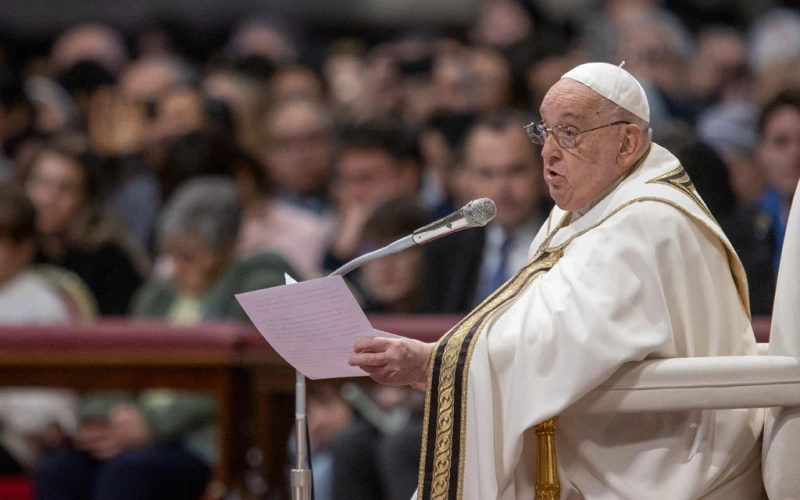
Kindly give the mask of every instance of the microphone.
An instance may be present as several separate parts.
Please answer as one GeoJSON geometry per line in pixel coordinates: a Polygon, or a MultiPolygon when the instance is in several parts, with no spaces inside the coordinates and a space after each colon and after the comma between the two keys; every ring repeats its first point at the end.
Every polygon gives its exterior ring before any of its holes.
{"type": "Polygon", "coordinates": [[[384,256],[400,252],[415,245],[421,245],[442,237],[468,228],[484,226],[496,216],[496,206],[490,198],[481,198],[469,202],[464,207],[441,219],[416,230],[415,232],[384,247],[354,259],[333,272],[330,276],[342,276],[356,269],[366,263],[384,256]]]}
{"type": "Polygon", "coordinates": [[[429,242],[449,234],[473,227],[482,227],[492,220],[496,214],[496,207],[493,201],[488,198],[482,198],[468,202],[465,206],[453,213],[441,219],[419,229],[415,231],[412,235],[414,242],[419,245],[429,242]]]}

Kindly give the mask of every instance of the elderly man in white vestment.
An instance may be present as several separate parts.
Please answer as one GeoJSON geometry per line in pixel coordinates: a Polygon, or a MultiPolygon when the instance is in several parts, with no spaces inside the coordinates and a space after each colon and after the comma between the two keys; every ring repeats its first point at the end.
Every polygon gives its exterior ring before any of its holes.
{"type": "Polygon", "coordinates": [[[357,343],[350,361],[384,384],[410,384],[427,390],[418,497],[422,499],[504,500],[541,498],[629,500],[748,500],[764,498],[759,462],[763,410],[732,410],[558,418],[555,445],[560,494],[552,471],[538,463],[537,441],[547,439],[548,422],[612,375],[623,363],[654,358],[758,354],[750,322],[746,277],[737,256],[674,155],[650,141],[648,101],[640,85],[624,68],[593,62],[573,69],[551,88],[540,107],[542,122],[527,127],[532,140],[542,145],[545,179],[556,206],[532,243],[529,263],[434,345],[406,339],[365,339],[357,343]]]}

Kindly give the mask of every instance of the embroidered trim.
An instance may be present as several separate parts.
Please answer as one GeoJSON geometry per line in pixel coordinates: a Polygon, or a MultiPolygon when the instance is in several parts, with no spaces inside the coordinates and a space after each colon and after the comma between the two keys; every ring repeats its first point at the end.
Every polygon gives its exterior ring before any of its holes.
{"type": "MultiPolygon", "coordinates": [[[[466,420],[468,381],[468,370],[477,340],[482,330],[498,310],[508,305],[521,295],[535,280],[551,269],[564,253],[560,250],[552,251],[545,249],[555,233],[546,238],[535,255],[524,268],[491,295],[454,327],[435,345],[430,362],[423,426],[423,438],[419,476],[419,498],[441,500],[462,498],[466,443],[466,420]],[[452,435],[458,431],[457,439],[452,435]],[[435,414],[435,422],[431,417],[435,414]]],[[[560,228],[567,217],[559,224],[560,228]]]]}
{"type": "Polygon", "coordinates": [[[646,184],[662,184],[676,189],[689,197],[701,210],[707,216],[718,225],[719,224],[699,196],[693,182],[682,165],[679,165],[677,168],[665,174],[650,180],[646,184]]]}

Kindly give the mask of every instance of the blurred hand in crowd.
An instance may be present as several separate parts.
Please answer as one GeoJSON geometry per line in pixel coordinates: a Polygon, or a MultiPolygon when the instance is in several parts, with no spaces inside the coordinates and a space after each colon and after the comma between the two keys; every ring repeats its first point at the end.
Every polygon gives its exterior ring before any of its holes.
{"type": "Polygon", "coordinates": [[[81,424],[75,436],[75,441],[77,448],[85,451],[98,460],[106,460],[114,457],[125,451],[142,446],[150,440],[150,431],[144,415],[135,405],[120,405],[112,409],[107,420],[97,419],[90,420],[81,424]]]}

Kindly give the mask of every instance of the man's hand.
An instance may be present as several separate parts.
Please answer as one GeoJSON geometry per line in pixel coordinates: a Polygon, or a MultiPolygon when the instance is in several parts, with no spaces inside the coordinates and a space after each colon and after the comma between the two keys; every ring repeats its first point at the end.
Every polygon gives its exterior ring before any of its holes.
{"type": "Polygon", "coordinates": [[[434,345],[415,340],[402,338],[394,339],[376,337],[359,340],[354,347],[354,353],[350,356],[349,365],[357,366],[369,374],[374,381],[387,385],[408,385],[423,390],[427,384],[427,371],[434,345]]]}

